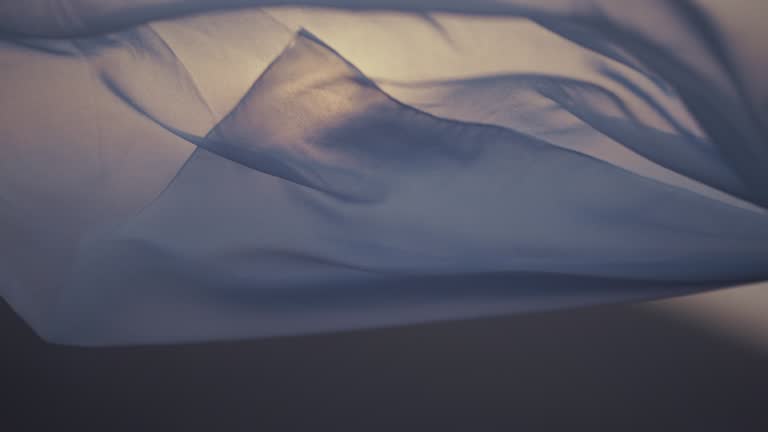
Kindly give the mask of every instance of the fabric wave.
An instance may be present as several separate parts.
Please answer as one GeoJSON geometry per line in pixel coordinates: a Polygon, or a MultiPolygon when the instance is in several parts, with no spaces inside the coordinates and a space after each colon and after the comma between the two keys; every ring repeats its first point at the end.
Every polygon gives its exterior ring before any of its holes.
{"type": "Polygon", "coordinates": [[[759,2],[736,2],[727,8],[712,2],[518,1],[315,2],[300,4],[327,8],[257,8],[278,2],[148,1],[36,1],[0,8],[3,113],[0,127],[0,294],[44,339],[60,343],[87,345],[166,343],[274,336],[396,325],[677,295],[768,278],[768,151],[765,123],[764,59],[754,57],[757,30],[750,26],[759,2]]]}

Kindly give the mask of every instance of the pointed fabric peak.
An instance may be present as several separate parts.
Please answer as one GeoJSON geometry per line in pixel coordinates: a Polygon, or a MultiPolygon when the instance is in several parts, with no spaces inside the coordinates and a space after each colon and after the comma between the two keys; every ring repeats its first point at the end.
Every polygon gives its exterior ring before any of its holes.
{"type": "MultiPolygon", "coordinates": [[[[349,62],[306,30],[300,30],[289,45],[256,81],[239,103],[207,136],[203,145],[208,150],[249,167],[329,194],[343,200],[371,202],[384,198],[390,189],[396,185],[395,176],[428,169],[435,164],[448,168],[470,162],[482,148],[482,143],[457,140],[455,134],[467,133],[468,129],[414,110],[393,100],[349,62]]],[[[477,127],[474,135],[489,135],[487,128],[477,127]]]]}
{"type": "MultiPolygon", "coordinates": [[[[666,180],[662,170],[630,171],[629,147],[682,177],[687,176],[758,203],[765,171],[763,127],[744,109],[762,93],[740,94],[739,72],[730,66],[700,16],[675,7],[673,1],[617,2],[613,0],[364,1],[338,0],[313,4],[424,10],[447,8],[468,13],[428,20],[409,14],[348,13],[318,9],[201,15],[100,36],[52,41],[2,36],[0,100],[7,101],[0,124],[0,294],[48,341],[85,345],[169,343],[262,337],[378,327],[669,296],[768,278],[768,220],[764,209],[748,207],[666,180]],[[545,11],[568,40],[506,14],[541,18],[545,11]],[[667,80],[695,114],[690,117],[675,95],[642,75],[647,71],[667,80]],[[412,83],[408,91],[385,85],[387,70],[412,83]],[[441,77],[449,81],[429,88],[415,82],[441,77]],[[286,47],[292,28],[309,27],[319,38],[301,29],[286,47]],[[691,126],[693,117],[710,122],[700,130],[691,126]],[[499,13],[494,19],[471,16],[473,12],[499,13]],[[276,23],[292,14],[300,25],[276,23]],[[595,68],[597,56],[612,69],[595,68]],[[478,80],[486,72],[500,75],[478,80]]],[[[108,29],[191,10],[257,4],[261,1],[105,0],[97,7],[90,2],[68,2],[66,11],[43,7],[64,3],[40,1],[0,7],[0,28],[44,35],[108,29]]]]}

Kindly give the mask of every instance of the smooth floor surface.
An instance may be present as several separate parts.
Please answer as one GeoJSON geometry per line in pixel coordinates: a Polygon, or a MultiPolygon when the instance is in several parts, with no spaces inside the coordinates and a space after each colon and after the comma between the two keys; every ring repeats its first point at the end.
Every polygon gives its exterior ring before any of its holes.
{"type": "MultiPolygon", "coordinates": [[[[259,341],[163,347],[81,349],[42,344],[5,304],[0,315],[2,422],[5,431],[283,431],[287,430],[414,431],[579,430],[768,431],[768,351],[677,312],[692,305],[742,302],[765,305],[766,289],[733,290],[699,296],[635,305],[615,305],[497,318],[315,336],[268,339],[259,341]]],[[[715,325],[729,320],[711,312],[700,316],[715,317],[715,325]]]]}

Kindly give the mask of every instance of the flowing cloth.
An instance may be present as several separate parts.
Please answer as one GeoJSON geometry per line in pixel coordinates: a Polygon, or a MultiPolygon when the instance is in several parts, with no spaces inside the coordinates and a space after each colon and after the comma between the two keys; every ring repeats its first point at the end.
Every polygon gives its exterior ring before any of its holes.
{"type": "Polygon", "coordinates": [[[0,6],[0,294],[46,341],[83,345],[170,343],[300,334],[444,320],[677,295],[768,278],[768,64],[760,44],[766,13],[761,1],[607,0],[78,0],[29,0],[0,6]]]}

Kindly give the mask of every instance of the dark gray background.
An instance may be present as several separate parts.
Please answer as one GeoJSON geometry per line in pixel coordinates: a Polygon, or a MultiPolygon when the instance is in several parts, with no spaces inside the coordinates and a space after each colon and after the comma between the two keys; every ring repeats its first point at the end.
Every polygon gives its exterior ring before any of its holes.
{"type": "Polygon", "coordinates": [[[444,430],[477,431],[504,430],[768,431],[768,357],[764,352],[644,307],[616,305],[488,319],[326,335],[243,342],[164,347],[86,349],[45,345],[2,302],[0,312],[2,422],[4,431],[192,431],[351,430],[355,431],[444,430]]]}

